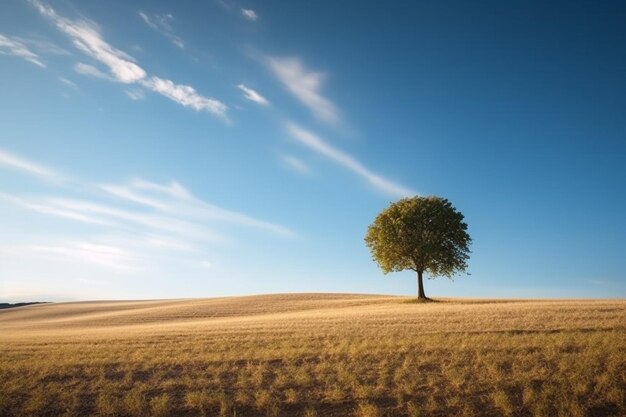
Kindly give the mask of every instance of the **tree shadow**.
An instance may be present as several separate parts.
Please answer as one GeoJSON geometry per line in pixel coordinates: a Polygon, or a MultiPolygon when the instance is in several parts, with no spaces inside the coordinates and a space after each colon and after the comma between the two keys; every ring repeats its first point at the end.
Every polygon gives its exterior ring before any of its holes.
{"type": "Polygon", "coordinates": [[[410,298],[412,299],[403,300],[402,302],[406,304],[423,304],[436,303],[440,303],[445,302],[444,300],[440,300],[431,298],[410,298]]]}

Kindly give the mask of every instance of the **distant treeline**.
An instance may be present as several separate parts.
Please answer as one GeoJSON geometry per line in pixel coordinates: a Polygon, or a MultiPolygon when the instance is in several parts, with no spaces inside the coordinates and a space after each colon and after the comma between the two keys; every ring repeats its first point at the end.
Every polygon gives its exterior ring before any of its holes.
{"type": "Polygon", "coordinates": [[[49,303],[47,302],[23,302],[21,303],[0,303],[0,309],[4,309],[18,307],[29,305],[38,304],[49,303]]]}

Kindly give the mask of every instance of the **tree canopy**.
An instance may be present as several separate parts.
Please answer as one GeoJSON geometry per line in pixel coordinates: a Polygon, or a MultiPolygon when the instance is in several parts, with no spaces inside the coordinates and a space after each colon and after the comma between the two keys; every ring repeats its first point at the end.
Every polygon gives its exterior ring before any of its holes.
{"type": "Polygon", "coordinates": [[[422,276],[425,271],[432,277],[439,276],[452,277],[455,273],[465,271],[469,257],[471,241],[463,215],[446,199],[434,196],[406,198],[391,204],[378,215],[368,229],[365,239],[374,259],[385,274],[410,269],[418,274],[418,299],[427,299],[423,289],[422,276]]]}

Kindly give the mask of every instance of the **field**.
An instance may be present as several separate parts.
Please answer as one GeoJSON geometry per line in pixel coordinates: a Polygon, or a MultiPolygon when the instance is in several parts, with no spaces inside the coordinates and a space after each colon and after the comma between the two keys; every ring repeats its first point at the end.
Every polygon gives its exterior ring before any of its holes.
{"type": "Polygon", "coordinates": [[[0,414],[6,416],[85,416],[345,416],[366,417],[389,416],[626,416],[626,300],[441,300],[435,303],[417,304],[404,297],[339,294],[295,294],[189,300],[88,302],[35,305],[0,311],[0,414]]]}

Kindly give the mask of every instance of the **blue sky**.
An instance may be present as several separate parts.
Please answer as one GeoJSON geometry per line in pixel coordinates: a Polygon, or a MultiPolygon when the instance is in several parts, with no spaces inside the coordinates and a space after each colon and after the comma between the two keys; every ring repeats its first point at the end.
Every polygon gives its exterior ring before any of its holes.
{"type": "Polygon", "coordinates": [[[397,198],[416,194],[445,196],[465,215],[473,241],[469,275],[426,281],[426,295],[481,297],[626,297],[624,272],[626,180],[626,7],[623,3],[543,2],[398,2],[207,1],[203,2],[10,0],[0,5],[0,301],[189,297],[304,291],[416,294],[415,276],[408,272],[383,275],[371,259],[362,237],[376,214],[397,198]]]}

